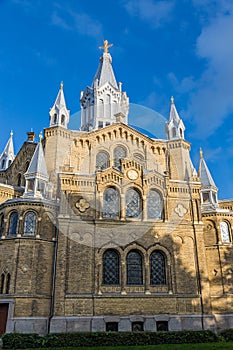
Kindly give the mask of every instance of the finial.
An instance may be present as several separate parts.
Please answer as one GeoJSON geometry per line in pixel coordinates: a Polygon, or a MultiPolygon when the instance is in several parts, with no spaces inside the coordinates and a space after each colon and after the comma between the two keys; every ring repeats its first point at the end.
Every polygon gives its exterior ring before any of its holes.
{"type": "Polygon", "coordinates": [[[13,130],[11,130],[10,135],[12,138],[13,134],[13,130]]]}
{"type": "Polygon", "coordinates": [[[40,143],[42,141],[43,135],[42,137],[42,132],[40,132],[39,137],[40,143]]]}
{"type": "Polygon", "coordinates": [[[63,85],[64,85],[62,80],[60,84],[60,89],[63,89],[63,85]]]}
{"type": "Polygon", "coordinates": [[[174,104],[174,97],[172,95],[171,99],[171,103],[174,104]]]}
{"type": "Polygon", "coordinates": [[[203,158],[203,152],[201,148],[200,149],[200,158],[203,158]]]}
{"type": "Polygon", "coordinates": [[[104,42],[103,40],[104,46],[100,46],[99,48],[104,50],[104,53],[108,53],[109,52],[108,49],[114,45],[112,44],[108,44],[108,40],[104,40],[104,42]]]}

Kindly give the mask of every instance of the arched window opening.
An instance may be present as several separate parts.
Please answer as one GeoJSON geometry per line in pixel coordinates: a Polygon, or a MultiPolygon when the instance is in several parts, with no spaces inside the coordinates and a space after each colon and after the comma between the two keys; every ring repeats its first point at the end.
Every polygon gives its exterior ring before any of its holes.
{"type": "Polygon", "coordinates": [[[142,261],[142,257],[140,252],[136,250],[133,250],[128,253],[126,261],[127,263],[127,285],[141,285],[143,284],[143,280],[142,261]]]}
{"type": "Polygon", "coordinates": [[[144,155],[139,154],[141,153],[136,153],[135,152],[134,157],[141,162],[144,162],[145,160],[143,156],[144,155]]]}
{"type": "Polygon", "coordinates": [[[126,152],[125,148],[124,148],[120,146],[119,146],[114,149],[114,167],[118,168],[119,170],[121,165],[120,159],[125,158],[126,158],[126,152]]]}
{"type": "Polygon", "coordinates": [[[24,222],[24,235],[33,235],[35,234],[36,224],[36,214],[34,212],[30,211],[25,215],[24,222]]]}
{"type": "Polygon", "coordinates": [[[180,129],[180,137],[183,138],[183,132],[181,128],[180,129]]]}
{"type": "Polygon", "coordinates": [[[3,272],[1,275],[1,283],[0,294],[3,294],[4,293],[4,289],[5,275],[3,272]]]}
{"type": "Polygon", "coordinates": [[[224,221],[223,220],[220,224],[221,238],[222,242],[225,243],[229,243],[230,241],[230,233],[228,224],[224,221]]]}
{"type": "Polygon", "coordinates": [[[119,285],[119,255],[115,250],[111,249],[109,249],[104,253],[103,258],[103,279],[102,281],[103,285],[119,285]]]}
{"type": "Polygon", "coordinates": [[[158,251],[155,251],[151,253],[150,258],[150,284],[153,285],[165,285],[166,283],[166,267],[164,254],[158,251]]]}
{"type": "Polygon", "coordinates": [[[57,114],[55,113],[53,117],[53,124],[56,124],[57,122],[57,114]]]}
{"type": "Polygon", "coordinates": [[[14,236],[16,236],[17,232],[18,215],[18,213],[17,212],[13,212],[10,216],[9,221],[9,225],[8,234],[14,236]]]}
{"type": "Polygon", "coordinates": [[[11,165],[12,161],[13,160],[9,160],[8,163],[8,167],[11,165]]]}
{"type": "Polygon", "coordinates": [[[64,125],[65,125],[65,115],[62,115],[61,118],[61,124],[64,125]]]}
{"type": "Polygon", "coordinates": [[[5,224],[4,220],[4,216],[2,213],[0,216],[0,238],[4,233],[4,228],[5,224]]]}
{"type": "Polygon", "coordinates": [[[96,169],[99,170],[103,170],[109,167],[109,154],[105,152],[98,152],[96,156],[96,169]]]}
{"type": "Polygon", "coordinates": [[[126,217],[129,218],[138,218],[140,217],[141,207],[141,197],[138,191],[134,189],[130,188],[126,193],[126,217]]]}
{"type": "Polygon", "coordinates": [[[147,199],[147,215],[148,219],[151,219],[158,220],[162,219],[163,205],[163,201],[161,196],[158,192],[154,190],[150,190],[147,199]]]}
{"type": "Polygon", "coordinates": [[[8,273],[6,277],[6,294],[9,294],[10,290],[10,274],[8,273]]]}
{"type": "Polygon", "coordinates": [[[17,186],[19,186],[20,188],[21,184],[21,175],[19,172],[17,179],[17,186]]]}
{"type": "Polygon", "coordinates": [[[176,137],[176,128],[174,126],[172,129],[172,137],[176,137]]]}
{"type": "Polygon", "coordinates": [[[120,202],[119,198],[119,194],[118,190],[112,187],[108,187],[110,188],[105,189],[103,199],[103,217],[108,218],[119,218],[119,207],[120,202]]]}
{"type": "Polygon", "coordinates": [[[2,165],[1,166],[3,170],[5,166],[5,159],[2,160],[2,165]]]}

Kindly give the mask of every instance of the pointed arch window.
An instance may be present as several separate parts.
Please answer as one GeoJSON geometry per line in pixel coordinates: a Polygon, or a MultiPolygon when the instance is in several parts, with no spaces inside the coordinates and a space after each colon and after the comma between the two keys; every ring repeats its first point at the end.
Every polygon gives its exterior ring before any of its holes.
{"type": "Polygon", "coordinates": [[[62,114],[61,119],[61,124],[64,125],[65,125],[65,115],[62,114]]]}
{"type": "Polygon", "coordinates": [[[120,214],[119,216],[120,209],[119,211],[120,205],[120,201],[119,194],[118,190],[112,187],[108,187],[110,188],[105,189],[103,199],[103,217],[106,218],[119,218],[120,214]]]}
{"type": "Polygon", "coordinates": [[[3,272],[1,275],[1,284],[0,288],[1,286],[0,290],[0,294],[3,294],[4,293],[4,289],[5,275],[3,272]]]}
{"type": "Polygon", "coordinates": [[[126,259],[127,267],[127,285],[142,285],[143,283],[143,276],[142,261],[142,257],[141,253],[137,250],[133,250],[129,252],[126,259]]]}
{"type": "Polygon", "coordinates": [[[166,270],[165,257],[163,253],[158,251],[155,251],[151,253],[150,258],[150,284],[153,285],[165,285],[166,283],[166,270]]]}
{"type": "Polygon", "coordinates": [[[5,225],[4,216],[2,213],[0,216],[0,238],[3,234],[4,236],[4,229],[5,225]]]}
{"type": "Polygon", "coordinates": [[[126,149],[124,147],[120,146],[119,146],[114,149],[114,167],[121,169],[120,168],[121,164],[120,159],[125,158],[126,158],[126,149]]]}
{"type": "Polygon", "coordinates": [[[20,188],[21,184],[21,174],[19,173],[17,177],[17,186],[19,186],[20,188]]]}
{"type": "Polygon", "coordinates": [[[57,114],[55,113],[53,117],[53,124],[56,124],[57,122],[57,114]]]}
{"type": "Polygon", "coordinates": [[[6,277],[6,294],[9,294],[10,292],[10,281],[11,277],[9,273],[8,273],[6,277]]]}
{"type": "Polygon", "coordinates": [[[1,164],[2,169],[4,169],[6,160],[4,158],[2,161],[2,166],[1,164]]]}
{"type": "Polygon", "coordinates": [[[132,188],[126,192],[126,217],[129,218],[138,218],[140,217],[141,207],[141,197],[140,193],[136,190],[132,188]]]}
{"type": "Polygon", "coordinates": [[[221,239],[223,243],[229,243],[230,241],[230,235],[229,224],[228,226],[227,222],[223,221],[220,223],[221,239]]]}
{"type": "Polygon", "coordinates": [[[172,129],[172,137],[175,138],[176,136],[176,128],[174,126],[172,129]]]}
{"type": "Polygon", "coordinates": [[[119,285],[119,256],[118,252],[113,249],[109,249],[104,253],[103,258],[103,279],[102,281],[103,285],[119,285]]]}
{"type": "Polygon", "coordinates": [[[96,166],[97,170],[103,170],[109,167],[109,154],[106,152],[100,151],[102,152],[98,152],[96,156],[96,166]]]}
{"type": "Polygon", "coordinates": [[[24,220],[24,235],[35,235],[36,227],[36,214],[34,212],[30,211],[26,213],[24,220]]]}
{"type": "Polygon", "coordinates": [[[12,213],[11,214],[9,220],[9,224],[8,235],[16,236],[17,232],[18,217],[18,213],[16,211],[12,213]]]}
{"type": "Polygon", "coordinates": [[[163,202],[161,194],[155,190],[150,190],[147,197],[147,218],[150,219],[158,220],[162,219],[163,206],[163,202]]]}

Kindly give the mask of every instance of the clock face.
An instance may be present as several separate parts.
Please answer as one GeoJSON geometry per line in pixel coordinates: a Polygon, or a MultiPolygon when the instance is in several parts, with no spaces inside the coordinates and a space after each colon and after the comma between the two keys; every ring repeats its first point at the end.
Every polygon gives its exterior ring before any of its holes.
{"type": "Polygon", "coordinates": [[[138,177],[138,172],[135,170],[132,169],[127,172],[127,177],[131,180],[136,180],[138,177]]]}

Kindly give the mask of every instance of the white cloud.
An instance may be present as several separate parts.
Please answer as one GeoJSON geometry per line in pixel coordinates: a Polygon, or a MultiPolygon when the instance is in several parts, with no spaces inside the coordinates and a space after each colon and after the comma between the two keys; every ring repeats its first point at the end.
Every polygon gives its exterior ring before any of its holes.
{"type": "Polygon", "coordinates": [[[158,27],[168,20],[170,20],[172,12],[174,6],[174,2],[172,1],[166,0],[162,1],[144,0],[128,0],[124,2],[124,6],[128,13],[132,16],[138,17],[143,20],[148,22],[148,23],[154,27],[158,27]]]}
{"type": "Polygon", "coordinates": [[[57,7],[57,10],[53,12],[51,16],[51,20],[52,24],[66,30],[77,30],[80,34],[89,36],[97,38],[102,37],[102,25],[99,21],[94,19],[86,13],[82,13],[76,12],[67,8],[68,9],[65,8],[57,7]],[[57,12],[60,11],[60,13],[57,12]]]}

